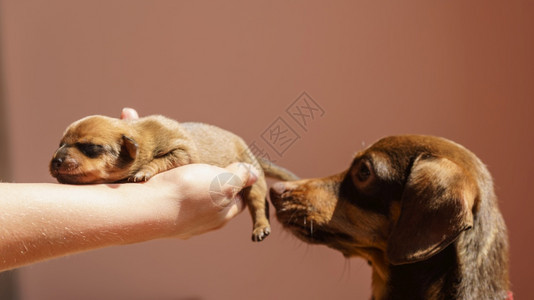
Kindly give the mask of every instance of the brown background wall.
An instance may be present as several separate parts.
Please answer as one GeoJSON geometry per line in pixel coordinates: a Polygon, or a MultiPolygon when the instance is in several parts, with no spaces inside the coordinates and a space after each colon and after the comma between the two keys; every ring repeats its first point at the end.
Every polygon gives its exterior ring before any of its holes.
{"type": "MultiPolygon", "coordinates": [[[[15,182],[52,182],[46,166],[66,125],[87,114],[118,115],[122,106],[136,107],[143,115],[159,113],[184,121],[191,120],[215,124],[239,134],[276,160],[304,177],[326,176],[344,170],[355,152],[383,136],[404,133],[434,134],[452,139],[475,151],[493,173],[501,207],[510,230],[513,289],[518,299],[534,299],[532,281],[534,244],[532,237],[534,202],[532,198],[534,85],[534,5],[532,1],[407,2],[380,4],[376,1],[172,1],[102,0],[84,1],[62,0],[0,0],[4,97],[2,122],[8,122],[9,144],[15,182]],[[301,138],[279,156],[260,136],[280,116],[301,138]],[[324,115],[315,114],[303,129],[285,112],[304,90],[324,109],[324,115]]],[[[318,246],[306,246],[282,230],[275,220],[272,237],[258,245],[249,242],[250,219],[245,213],[222,230],[186,241],[166,240],[81,254],[24,268],[19,272],[22,299],[234,299],[254,297],[258,299],[367,299],[370,294],[370,269],[362,259],[345,260],[338,252],[318,246]]]]}

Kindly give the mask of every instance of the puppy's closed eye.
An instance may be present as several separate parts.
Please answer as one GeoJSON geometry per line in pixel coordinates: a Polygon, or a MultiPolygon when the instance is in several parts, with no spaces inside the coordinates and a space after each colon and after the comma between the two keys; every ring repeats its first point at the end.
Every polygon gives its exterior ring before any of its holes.
{"type": "Polygon", "coordinates": [[[94,144],[90,143],[76,143],[76,148],[85,155],[90,158],[95,158],[101,155],[104,151],[104,147],[101,145],[94,144]]]}

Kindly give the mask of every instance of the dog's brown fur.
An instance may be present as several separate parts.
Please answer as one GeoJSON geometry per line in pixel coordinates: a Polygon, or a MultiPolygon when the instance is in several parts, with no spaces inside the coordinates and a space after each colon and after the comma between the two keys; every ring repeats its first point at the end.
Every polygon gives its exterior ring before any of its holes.
{"type": "Polygon", "coordinates": [[[253,217],[253,241],[261,241],[271,232],[268,216],[268,205],[266,201],[267,187],[264,175],[282,180],[297,179],[294,174],[269,162],[256,158],[241,138],[230,132],[214,126],[200,123],[180,123],[162,116],[151,116],[133,120],[122,120],[101,116],[90,116],[77,121],[70,125],[65,132],[60,144],[60,148],[56,151],[50,164],[50,173],[61,183],[83,184],[94,183],[109,183],[125,181],[145,181],[160,172],[176,167],[193,163],[204,163],[224,167],[235,162],[245,162],[256,166],[262,171],[257,181],[252,187],[244,189],[243,197],[253,217]]]}
{"type": "Polygon", "coordinates": [[[441,138],[425,136],[395,136],[382,139],[356,155],[349,169],[339,174],[325,178],[276,183],[271,189],[271,199],[277,211],[277,216],[281,223],[299,238],[309,243],[323,244],[340,251],[347,257],[359,256],[369,261],[373,268],[372,294],[374,300],[385,299],[507,299],[509,286],[508,275],[508,244],[505,224],[499,211],[491,177],[483,163],[472,153],[460,145],[441,138]]]}

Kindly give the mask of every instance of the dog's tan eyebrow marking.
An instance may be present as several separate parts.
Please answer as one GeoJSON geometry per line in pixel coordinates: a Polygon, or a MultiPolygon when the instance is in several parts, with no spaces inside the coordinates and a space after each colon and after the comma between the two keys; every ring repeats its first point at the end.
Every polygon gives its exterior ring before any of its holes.
{"type": "Polygon", "coordinates": [[[380,178],[388,180],[393,178],[392,177],[391,170],[389,166],[391,162],[390,161],[388,157],[382,153],[379,152],[370,154],[371,159],[370,159],[376,175],[380,178]]]}

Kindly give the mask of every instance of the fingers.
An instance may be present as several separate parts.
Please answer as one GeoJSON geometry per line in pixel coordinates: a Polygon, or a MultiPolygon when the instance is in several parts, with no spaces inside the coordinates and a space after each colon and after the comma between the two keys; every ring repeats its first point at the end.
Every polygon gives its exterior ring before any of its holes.
{"type": "Polygon", "coordinates": [[[139,116],[136,110],[132,108],[123,108],[121,112],[121,116],[120,118],[124,120],[127,119],[138,119],[139,117],[139,116]]]}
{"type": "Polygon", "coordinates": [[[242,163],[234,163],[225,168],[229,172],[224,172],[218,175],[216,179],[212,183],[211,188],[212,188],[211,192],[218,190],[217,192],[211,194],[214,203],[225,211],[225,219],[228,220],[234,217],[242,211],[245,205],[240,193],[242,189],[255,183],[258,178],[258,170],[251,165],[242,163]]]}
{"type": "Polygon", "coordinates": [[[234,184],[238,185],[231,189],[232,196],[230,196],[234,201],[230,202],[232,205],[227,206],[226,214],[225,219],[230,220],[236,216],[243,210],[245,205],[241,195],[239,192],[244,188],[250,186],[256,182],[258,178],[259,171],[253,166],[248,164],[240,163],[234,163],[225,168],[229,171],[234,174],[235,181],[234,184]]]}
{"type": "Polygon", "coordinates": [[[236,216],[244,209],[245,205],[241,196],[239,195],[238,195],[234,197],[234,200],[232,204],[228,206],[226,210],[226,214],[224,218],[227,220],[229,220],[235,217],[236,216]]]}
{"type": "Polygon", "coordinates": [[[226,167],[227,170],[232,173],[239,177],[240,181],[241,188],[253,185],[257,180],[259,175],[259,171],[253,166],[249,164],[243,163],[234,163],[226,167]]]}

